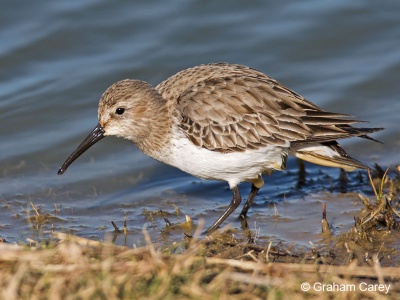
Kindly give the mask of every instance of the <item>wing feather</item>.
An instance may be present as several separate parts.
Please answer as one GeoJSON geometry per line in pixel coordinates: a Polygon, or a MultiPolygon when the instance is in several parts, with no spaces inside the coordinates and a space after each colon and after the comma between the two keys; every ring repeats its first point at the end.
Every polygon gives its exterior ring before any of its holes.
{"type": "MultiPolygon", "coordinates": [[[[350,125],[360,121],[352,119],[348,115],[328,112],[324,111],[301,96],[285,87],[266,75],[253,69],[235,65],[229,65],[229,70],[222,71],[223,64],[203,65],[202,68],[210,68],[215,70],[204,71],[204,77],[185,87],[177,97],[176,103],[179,114],[180,125],[187,137],[195,144],[210,150],[224,152],[243,151],[247,149],[256,149],[269,145],[281,146],[290,143],[326,142],[353,136],[365,136],[370,133],[381,129],[378,128],[357,128],[350,125]]],[[[161,83],[159,89],[168,96],[167,83],[161,83]]],[[[178,76],[185,76],[184,72],[178,76]]]]}

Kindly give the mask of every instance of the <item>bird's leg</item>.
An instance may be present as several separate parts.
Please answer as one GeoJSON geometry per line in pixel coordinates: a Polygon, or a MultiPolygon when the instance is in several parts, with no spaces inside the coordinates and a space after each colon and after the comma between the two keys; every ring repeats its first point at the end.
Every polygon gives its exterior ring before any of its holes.
{"type": "Polygon", "coordinates": [[[250,193],[246,202],[239,216],[241,218],[246,218],[247,212],[253,202],[254,199],[256,195],[259,190],[260,189],[253,184],[255,183],[252,183],[252,185],[250,193]]]}
{"type": "Polygon", "coordinates": [[[296,188],[297,188],[301,189],[304,185],[306,182],[306,174],[304,161],[300,159],[297,159],[298,164],[299,168],[298,179],[296,186],[296,188]]]}
{"type": "Polygon", "coordinates": [[[241,195],[236,185],[232,190],[233,190],[233,197],[229,206],[226,210],[217,220],[211,227],[206,230],[205,234],[208,234],[216,230],[223,221],[240,205],[241,201],[241,195]]]}
{"type": "MultiPolygon", "coordinates": [[[[239,217],[243,219],[246,218],[247,212],[253,202],[253,201],[259,190],[264,184],[264,181],[261,175],[261,173],[257,178],[251,181],[252,183],[252,185],[250,193],[246,202],[239,216],[239,217]]],[[[269,175],[273,172],[271,171],[266,171],[265,174],[269,175]]]]}

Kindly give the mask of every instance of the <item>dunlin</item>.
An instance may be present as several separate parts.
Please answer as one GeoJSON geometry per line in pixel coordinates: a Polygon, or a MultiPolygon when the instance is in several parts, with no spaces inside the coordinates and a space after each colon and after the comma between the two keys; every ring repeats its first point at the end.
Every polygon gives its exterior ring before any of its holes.
{"type": "Polygon", "coordinates": [[[200,178],[227,181],[233,192],[233,197],[227,209],[207,231],[208,233],[216,229],[241,204],[241,197],[237,185],[243,181],[252,182],[250,194],[239,216],[244,218],[258,191],[264,184],[262,174],[269,174],[276,170],[285,170],[288,154],[319,165],[342,168],[351,172],[357,168],[368,169],[367,166],[348,156],[335,140],[353,137],[373,139],[366,135],[383,128],[358,128],[351,125],[357,121],[344,114],[328,112],[323,110],[270,77],[254,69],[245,66],[225,63],[216,63],[193,67],[180,72],[154,87],[144,81],[127,79],[115,83],[106,90],[100,100],[98,110],[98,124],[94,129],[69,157],[59,170],[57,174],[63,174],[70,164],[84,152],[103,137],[113,135],[130,140],[142,151],[149,156],[200,178]]]}

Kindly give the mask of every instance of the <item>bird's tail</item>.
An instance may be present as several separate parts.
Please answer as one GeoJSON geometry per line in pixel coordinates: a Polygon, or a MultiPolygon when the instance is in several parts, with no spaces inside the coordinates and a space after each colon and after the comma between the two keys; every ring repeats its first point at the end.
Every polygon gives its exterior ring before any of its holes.
{"type": "Polygon", "coordinates": [[[313,163],[325,166],[332,167],[342,168],[347,171],[353,171],[358,168],[363,169],[371,169],[367,166],[353,158],[350,157],[339,145],[336,141],[332,141],[328,142],[307,144],[299,144],[292,146],[290,154],[300,159],[313,163]]]}

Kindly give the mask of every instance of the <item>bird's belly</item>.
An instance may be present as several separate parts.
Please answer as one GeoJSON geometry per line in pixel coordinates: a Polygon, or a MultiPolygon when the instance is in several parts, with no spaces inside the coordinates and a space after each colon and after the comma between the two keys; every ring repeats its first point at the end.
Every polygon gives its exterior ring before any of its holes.
{"type": "Polygon", "coordinates": [[[280,170],[284,167],[288,152],[288,147],[269,146],[255,150],[250,150],[238,152],[223,153],[206,149],[195,145],[185,137],[172,140],[171,149],[171,155],[169,161],[165,162],[199,178],[206,179],[223,180],[228,182],[231,188],[243,181],[250,181],[256,179],[261,173],[273,170],[280,170]]]}

